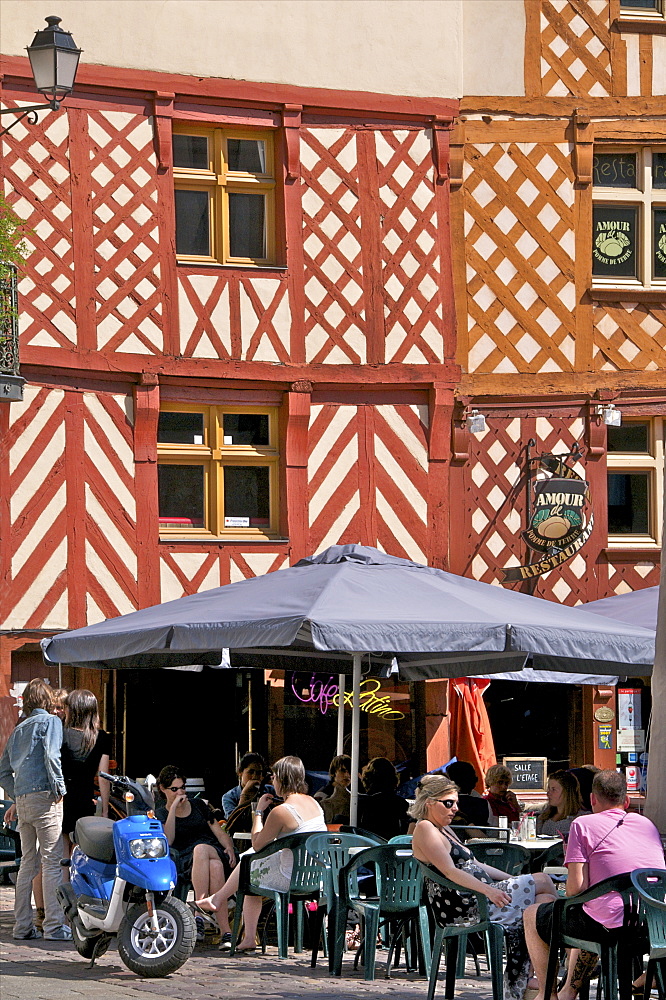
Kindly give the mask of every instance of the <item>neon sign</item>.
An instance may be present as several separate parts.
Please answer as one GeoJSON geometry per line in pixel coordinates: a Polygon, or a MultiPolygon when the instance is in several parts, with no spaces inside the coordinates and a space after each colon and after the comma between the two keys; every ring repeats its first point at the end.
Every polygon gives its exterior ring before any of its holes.
{"type": "MultiPolygon", "coordinates": [[[[311,675],[306,695],[302,695],[301,691],[305,684],[300,685],[300,690],[296,683],[296,675],[294,674],[291,681],[291,688],[294,695],[301,703],[316,705],[322,715],[326,715],[331,706],[338,708],[339,704],[339,686],[335,681],[333,676],[329,676],[327,680],[317,678],[315,674],[311,675]]],[[[389,694],[379,695],[381,688],[381,682],[375,678],[367,678],[360,683],[360,709],[366,713],[380,716],[388,721],[395,721],[406,718],[404,713],[391,707],[389,694]]],[[[352,691],[344,691],[344,706],[351,708],[353,696],[352,691]]]]}

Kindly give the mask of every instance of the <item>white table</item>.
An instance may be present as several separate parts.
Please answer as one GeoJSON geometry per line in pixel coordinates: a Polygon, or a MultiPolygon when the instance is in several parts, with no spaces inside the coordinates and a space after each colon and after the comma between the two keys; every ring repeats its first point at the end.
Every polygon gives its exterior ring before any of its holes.
{"type": "Polygon", "coordinates": [[[546,850],[555,844],[562,843],[561,838],[540,838],[519,840],[511,838],[509,843],[522,847],[529,851],[541,851],[546,850]]]}

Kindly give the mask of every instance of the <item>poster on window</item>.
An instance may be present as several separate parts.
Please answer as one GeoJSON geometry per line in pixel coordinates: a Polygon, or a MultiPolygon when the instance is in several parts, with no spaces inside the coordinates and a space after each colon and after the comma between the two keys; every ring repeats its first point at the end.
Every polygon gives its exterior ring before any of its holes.
{"type": "Polygon", "coordinates": [[[653,240],[654,252],[653,275],[656,278],[666,278],[666,209],[655,209],[653,213],[654,233],[653,240]]]}
{"type": "Polygon", "coordinates": [[[596,203],[593,209],[593,275],[601,277],[636,277],[636,259],[637,209],[633,207],[596,203]]]}

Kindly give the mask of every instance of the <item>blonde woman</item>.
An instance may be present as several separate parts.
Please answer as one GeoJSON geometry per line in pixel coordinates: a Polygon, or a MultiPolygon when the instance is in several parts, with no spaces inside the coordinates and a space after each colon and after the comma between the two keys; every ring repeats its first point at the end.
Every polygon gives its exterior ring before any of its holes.
{"type": "MultiPolygon", "coordinates": [[[[299,757],[287,756],[277,761],[272,768],[276,796],[266,792],[258,800],[252,826],[252,852],[259,851],[275,840],[293,833],[326,832],[326,826],[323,812],[318,802],[307,793],[304,765],[299,757]],[[272,804],[273,806],[264,825],[264,813],[272,804]]],[[[219,949],[228,950],[231,945],[231,929],[229,924],[227,903],[238,887],[240,868],[239,864],[223,887],[213,895],[196,901],[196,905],[205,912],[214,912],[222,935],[219,949]]],[[[236,950],[241,953],[255,951],[257,926],[262,904],[261,897],[247,895],[243,907],[244,935],[236,950]]],[[[289,852],[278,852],[274,857],[281,871],[266,873],[266,877],[283,878],[287,884],[291,876],[290,861],[279,856],[288,853],[293,867],[293,855],[289,852]]],[[[267,884],[259,870],[265,864],[257,861],[257,885],[267,884]]]]}
{"type": "Polygon", "coordinates": [[[490,920],[503,926],[507,943],[507,964],[504,982],[504,1000],[522,1000],[528,982],[529,964],[523,929],[523,911],[533,902],[550,902],[556,898],[556,892],[550,877],[541,874],[513,876],[476,860],[473,854],[458,838],[451,828],[458,806],[458,787],[445,775],[426,775],[420,779],[410,813],[417,822],[413,835],[412,848],[416,858],[436,868],[447,878],[461,887],[459,891],[447,889],[433,881],[426,879],[428,895],[435,919],[442,925],[474,923],[477,918],[477,899],[464,889],[482,893],[489,901],[490,920]]]}

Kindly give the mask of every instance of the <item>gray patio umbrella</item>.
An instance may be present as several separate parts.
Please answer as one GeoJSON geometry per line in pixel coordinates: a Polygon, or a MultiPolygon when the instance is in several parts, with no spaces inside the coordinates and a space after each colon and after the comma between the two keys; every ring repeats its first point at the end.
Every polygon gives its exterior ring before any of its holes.
{"type": "Polygon", "coordinates": [[[618,674],[618,665],[642,664],[641,674],[653,660],[654,637],[644,630],[625,624],[610,627],[597,616],[397,558],[367,547],[343,544],[300,561],[296,566],[180,599],[43,640],[42,649],[46,663],[105,668],[175,667],[187,663],[220,663],[223,649],[231,650],[231,665],[257,665],[268,654],[274,668],[352,671],[352,823],[355,819],[358,763],[359,689],[363,661],[375,668],[390,669],[396,661],[401,679],[412,680],[520,670],[529,654],[535,667],[570,672],[575,669],[602,674],[618,674]]]}
{"type": "Polygon", "coordinates": [[[656,632],[659,595],[659,585],[587,603],[581,606],[581,609],[617,621],[632,623],[656,632]]]}

